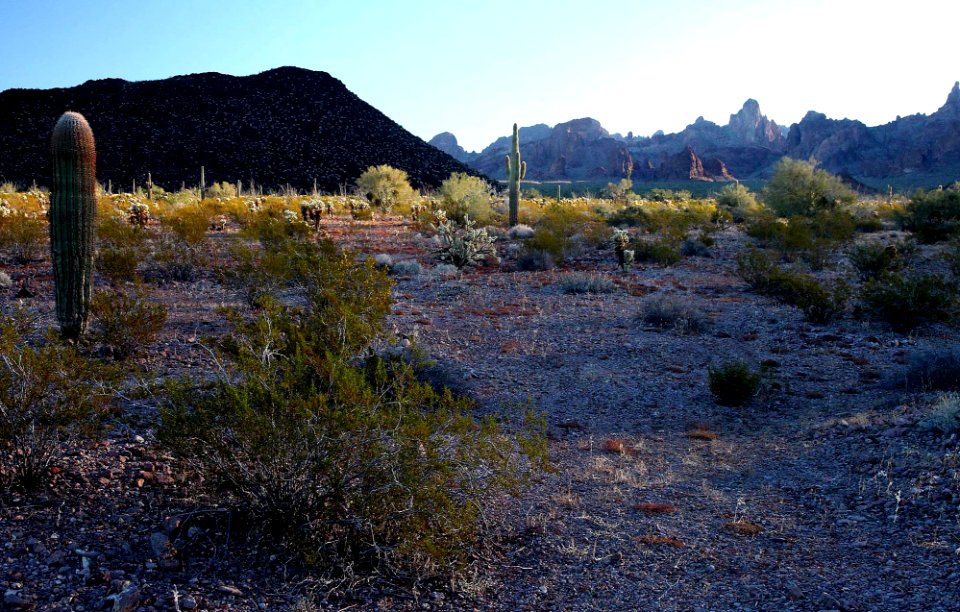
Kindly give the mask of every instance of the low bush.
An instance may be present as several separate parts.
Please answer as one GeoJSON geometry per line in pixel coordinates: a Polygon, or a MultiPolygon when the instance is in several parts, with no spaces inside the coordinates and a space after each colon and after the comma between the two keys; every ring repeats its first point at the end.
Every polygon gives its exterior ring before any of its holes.
{"type": "Polygon", "coordinates": [[[886,244],[877,240],[854,245],[848,252],[848,258],[862,280],[877,279],[882,273],[902,270],[908,265],[918,250],[913,241],[900,241],[886,244]]]}
{"type": "Polygon", "coordinates": [[[524,249],[517,259],[517,266],[520,271],[546,271],[554,268],[555,264],[554,258],[549,252],[542,250],[532,250],[524,249]]]}
{"type": "Polygon", "coordinates": [[[399,261],[394,263],[390,271],[391,275],[396,276],[419,276],[423,270],[422,266],[417,261],[410,260],[406,261],[399,261]]]}
{"type": "Polygon", "coordinates": [[[164,214],[161,218],[162,224],[169,229],[183,242],[193,248],[197,248],[203,243],[214,216],[214,210],[201,204],[183,206],[164,214]]]}
{"type": "Polygon", "coordinates": [[[934,274],[922,274],[905,275],[901,273],[887,272],[864,283],[860,292],[860,311],[863,316],[887,322],[897,331],[906,332],[926,323],[947,322],[955,317],[957,310],[957,283],[934,274]]]}
{"type": "Polygon", "coordinates": [[[169,400],[162,409],[158,439],[201,474],[219,504],[225,503],[249,516],[303,555],[304,560],[329,572],[385,571],[424,577],[455,573],[480,543],[492,503],[503,495],[519,493],[531,472],[545,460],[542,423],[531,420],[517,435],[507,434],[492,418],[478,420],[469,415],[470,402],[417,381],[415,366],[401,360],[372,357],[357,361],[360,350],[372,342],[389,308],[389,286],[371,264],[357,264],[351,256],[336,255],[327,275],[300,307],[284,306],[266,297],[254,319],[231,315],[235,331],[217,344],[225,368],[221,378],[201,388],[188,379],[170,386],[169,400]],[[343,315],[353,316],[355,325],[342,326],[343,315]],[[371,310],[363,304],[381,305],[371,310]]]}
{"type": "Polygon", "coordinates": [[[849,287],[841,281],[837,281],[829,290],[812,276],[783,269],[779,267],[763,252],[754,249],[738,256],[738,275],[756,292],[776,298],[785,303],[799,307],[803,312],[807,320],[814,323],[825,323],[841,315],[845,310],[849,295],[849,287]]]}
{"type": "Polygon", "coordinates": [[[132,286],[114,287],[95,292],[91,302],[91,311],[94,321],[94,329],[93,338],[103,346],[114,359],[121,360],[132,356],[157,339],[167,318],[167,308],[162,304],[150,301],[148,292],[141,284],[132,286]]]}
{"type": "Polygon", "coordinates": [[[508,232],[508,237],[511,239],[518,239],[525,240],[533,237],[536,231],[530,226],[522,224],[518,224],[518,225],[511,227],[508,232]]]}
{"type": "Polygon", "coordinates": [[[940,189],[927,192],[920,190],[913,195],[903,211],[898,216],[898,221],[903,229],[913,232],[919,240],[925,243],[931,243],[945,240],[960,234],[960,187],[954,185],[947,189],[940,189]]]}
{"type": "Polygon", "coordinates": [[[736,407],[743,406],[757,394],[761,383],[761,374],[753,369],[744,361],[737,360],[726,362],[715,368],[711,367],[708,372],[709,388],[718,403],[722,405],[736,407]]]}
{"type": "Polygon", "coordinates": [[[202,251],[186,242],[170,230],[162,230],[151,242],[151,261],[148,265],[147,273],[150,280],[163,284],[173,281],[182,282],[191,282],[196,280],[200,269],[205,263],[202,251]]]}
{"type": "Polygon", "coordinates": [[[115,216],[108,216],[98,219],[97,228],[97,249],[95,270],[111,284],[115,284],[137,280],[137,272],[145,239],[145,233],[140,226],[127,223],[123,218],[115,216]]]}
{"type": "Polygon", "coordinates": [[[44,339],[28,340],[34,333],[32,324],[22,314],[15,317],[0,316],[0,489],[36,490],[50,483],[50,469],[66,449],[75,448],[80,441],[97,434],[113,399],[112,383],[116,380],[111,371],[81,356],[74,346],[61,343],[51,330],[44,339]]]}
{"type": "Polygon", "coordinates": [[[638,318],[643,324],[662,329],[672,329],[680,333],[696,334],[704,332],[709,326],[710,321],[703,309],[697,304],[692,302],[688,296],[681,296],[666,294],[655,294],[646,297],[641,301],[638,318]]]}
{"type": "Polygon", "coordinates": [[[631,243],[632,249],[634,253],[634,260],[638,262],[651,262],[666,266],[672,265],[678,262],[682,259],[681,248],[681,242],[675,238],[669,237],[664,237],[660,238],[650,239],[641,238],[636,240],[631,243]]]}
{"type": "Polygon", "coordinates": [[[10,214],[0,217],[0,252],[4,253],[7,259],[19,264],[27,263],[41,259],[47,251],[48,227],[42,215],[35,213],[26,213],[14,210],[10,214]]]}
{"type": "Polygon", "coordinates": [[[570,273],[560,277],[557,282],[558,287],[565,293],[570,294],[586,294],[609,293],[615,290],[616,286],[609,278],[597,274],[575,273],[570,273]]]}
{"type": "Polygon", "coordinates": [[[922,420],[918,424],[921,429],[938,432],[945,435],[960,433],[960,396],[956,393],[946,393],[939,396],[936,402],[931,406],[930,413],[922,420]]]}
{"type": "Polygon", "coordinates": [[[907,390],[914,391],[960,391],[960,350],[953,348],[934,349],[915,353],[910,356],[906,370],[901,380],[895,381],[898,385],[902,383],[907,390]]]}

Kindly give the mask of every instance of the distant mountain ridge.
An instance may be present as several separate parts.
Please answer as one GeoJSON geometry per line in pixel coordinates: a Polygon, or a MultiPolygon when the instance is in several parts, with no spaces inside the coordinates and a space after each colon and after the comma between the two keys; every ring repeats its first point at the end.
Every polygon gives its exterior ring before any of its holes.
{"type": "Polygon", "coordinates": [[[153,81],[130,82],[119,79],[92,80],[75,87],[41,90],[13,89],[0,92],[0,180],[46,185],[50,181],[49,138],[56,120],[66,109],[85,114],[97,140],[99,182],[125,186],[146,181],[148,171],[155,183],[168,189],[196,185],[203,165],[207,182],[224,181],[278,187],[288,184],[301,189],[311,188],[315,178],[321,190],[334,191],[342,184],[350,185],[370,165],[387,164],[407,171],[414,185],[437,185],[454,172],[476,172],[414,136],[351,92],[329,73],[284,66],[244,78],[208,72],[153,81]]]}
{"type": "MultiPolygon", "coordinates": [[[[610,135],[595,119],[583,118],[549,127],[541,125],[521,129],[521,154],[527,162],[529,180],[614,180],[628,176],[644,180],[730,180],[734,178],[760,178],[769,176],[775,163],[783,156],[818,160],[826,170],[858,180],[916,176],[921,183],[923,177],[952,176],[960,179],[960,83],[956,83],[942,108],[930,115],[917,114],[871,128],[858,121],[828,119],[825,115],[812,111],[788,129],[765,116],[756,100],[750,99],[722,127],[701,117],[677,134],[657,133],[649,137],[610,135]]],[[[459,159],[493,178],[504,178],[503,149],[509,142],[508,137],[501,137],[479,154],[458,150],[459,159]]],[[[445,132],[442,141],[456,144],[456,137],[445,132]]]]}

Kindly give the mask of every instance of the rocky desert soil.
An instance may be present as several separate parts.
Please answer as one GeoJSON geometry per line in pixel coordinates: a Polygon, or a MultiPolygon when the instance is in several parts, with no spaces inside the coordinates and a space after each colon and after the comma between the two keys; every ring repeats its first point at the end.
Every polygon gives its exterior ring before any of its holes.
{"type": "MultiPolygon", "coordinates": [[[[431,273],[430,242],[396,217],[371,223],[326,218],[323,230],[348,249],[422,262],[424,274],[397,279],[389,326],[399,338],[414,339],[436,363],[429,375],[477,399],[479,411],[515,416],[527,404],[547,417],[553,471],[541,476],[521,500],[505,506],[507,530],[454,589],[439,585],[369,587],[348,598],[324,598],[338,586],[314,581],[288,554],[260,542],[231,538],[230,515],[197,503],[190,482],[153,442],[154,410],[149,399],[129,399],[123,416],[103,443],[68,455],[49,494],[0,500],[0,589],[6,609],[69,610],[247,610],[322,609],[671,610],[956,610],[960,608],[960,451],[959,441],[918,428],[936,394],[904,389],[903,376],[916,356],[959,346],[956,329],[937,325],[908,336],[848,317],[826,326],[807,324],[797,309],[751,293],[735,273],[734,257],[748,240],[737,227],[722,231],[709,257],[690,257],[671,267],[640,265],[625,273],[617,271],[611,251],[586,251],[558,270],[520,273],[508,257],[501,266],[444,278],[431,273]],[[707,367],[735,357],[766,366],[761,394],[742,409],[719,406],[707,387],[707,367]],[[710,324],[699,334],[645,326],[636,316],[650,295],[670,295],[703,309],[710,324]],[[572,270],[594,272],[616,283],[609,294],[566,294],[556,283],[572,270]]],[[[213,367],[199,339],[224,327],[215,309],[240,300],[206,273],[195,283],[170,283],[155,290],[171,310],[164,336],[143,360],[150,377],[200,372],[213,367]]],[[[13,275],[33,273],[36,297],[24,301],[30,309],[51,318],[52,285],[39,263],[35,270],[7,269],[13,275]]]]}

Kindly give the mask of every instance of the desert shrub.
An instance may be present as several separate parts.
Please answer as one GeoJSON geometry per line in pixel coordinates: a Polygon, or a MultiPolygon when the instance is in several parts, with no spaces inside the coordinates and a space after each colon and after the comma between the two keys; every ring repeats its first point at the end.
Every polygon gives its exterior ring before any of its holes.
{"type": "Polygon", "coordinates": [[[907,390],[920,391],[960,391],[960,350],[953,348],[940,348],[938,349],[918,352],[911,355],[902,379],[896,382],[902,383],[907,390]]]}
{"type": "Polygon", "coordinates": [[[722,405],[735,407],[742,406],[751,400],[758,392],[761,382],[761,373],[753,370],[746,361],[736,360],[726,362],[716,367],[712,367],[708,369],[709,388],[718,403],[722,405]]]}
{"type": "Polygon", "coordinates": [[[144,243],[144,232],[138,225],[130,225],[123,218],[115,216],[107,216],[98,218],[97,229],[97,250],[95,271],[110,283],[114,284],[136,280],[137,270],[142,254],[142,250],[144,243]]]}
{"type": "Polygon", "coordinates": [[[91,303],[91,311],[94,321],[94,331],[93,336],[116,360],[125,359],[137,353],[157,339],[167,318],[167,308],[162,304],[150,301],[148,292],[141,284],[99,290],[94,293],[91,303]]]}
{"type": "Polygon", "coordinates": [[[525,248],[530,251],[545,251],[551,254],[556,264],[562,262],[564,258],[572,254],[576,249],[578,242],[574,237],[584,235],[597,227],[603,225],[598,215],[591,211],[580,208],[552,203],[545,207],[540,218],[536,223],[534,235],[525,241],[525,248]]]}
{"type": "Polygon", "coordinates": [[[525,240],[533,237],[536,231],[530,226],[522,224],[518,224],[518,225],[511,227],[508,232],[508,237],[511,239],[520,239],[525,240]]]}
{"type": "Polygon", "coordinates": [[[184,206],[173,210],[161,217],[162,224],[167,227],[184,243],[193,248],[199,247],[204,240],[214,214],[211,208],[199,204],[184,206]]]}
{"type": "Polygon", "coordinates": [[[947,189],[940,189],[927,192],[921,190],[914,194],[902,213],[897,216],[902,228],[914,233],[921,242],[930,243],[941,241],[947,239],[960,233],[960,188],[953,186],[947,189]]]}
{"type": "Polygon", "coordinates": [[[196,280],[200,269],[205,263],[202,251],[198,248],[183,240],[176,234],[168,230],[163,230],[151,240],[151,260],[148,266],[147,275],[149,279],[159,284],[164,284],[172,281],[183,282],[191,282],[196,280]]]}
{"type": "Polygon", "coordinates": [[[482,228],[475,228],[473,220],[466,214],[462,225],[450,219],[440,218],[436,228],[439,245],[435,252],[441,262],[452,264],[459,269],[475,265],[490,256],[495,256],[495,249],[493,245],[493,238],[482,228]]]}
{"type": "Polygon", "coordinates": [[[406,261],[399,261],[394,263],[390,271],[391,275],[396,276],[419,276],[423,270],[421,265],[417,261],[410,260],[406,261]]]}
{"type": "Polygon", "coordinates": [[[836,210],[823,210],[807,216],[799,215],[784,220],[769,214],[757,214],[747,223],[746,232],[762,246],[778,249],[784,256],[792,259],[799,256],[805,260],[815,269],[823,268],[833,249],[854,236],[856,228],[852,215],[846,211],[836,210]]]}
{"type": "Polygon", "coordinates": [[[8,215],[0,215],[0,249],[9,260],[19,264],[28,263],[42,258],[47,248],[48,228],[42,215],[35,213],[27,213],[12,209],[8,215]]]}
{"type": "Polygon", "coordinates": [[[0,488],[38,489],[49,482],[49,471],[64,451],[75,447],[81,440],[97,433],[112,399],[111,384],[114,379],[110,371],[80,355],[74,346],[60,343],[51,330],[42,340],[30,341],[32,326],[22,314],[16,317],[0,316],[0,488]]]}
{"type": "Polygon", "coordinates": [[[722,209],[729,212],[732,218],[740,223],[750,215],[758,213],[762,208],[755,196],[746,186],[737,182],[726,185],[717,195],[716,198],[717,205],[722,209]]]}
{"type": "Polygon", "coordinates": [[[960,433],[960,396],[956,393],[946,393],[940,395],[931,407],[928,415],[917,424],[921,429],[938,432],[947,435],[960,433]]]}
{"type": "Polygon", "coordinates": [[[890,272],[904,269],[910,262],[917,251],[916,243],[909,241],[899,241],[886,244],[877,240],[858,244],[848,250],[848,258],[862,281],[877,278],[884,272],[890,272]]]}
{"type": "Polygon", "coordinates": [[[702,239],[687,238],[681,243],[680,250],[680,254],[684,257],[710,257],[711,255],[708,244],[707,246],[702,239]]]}
{"type": "Polygon", "coordinates": [[[382,210],[387,211],[394,207],[408,208],[416,198],[416,194],[409,183],[407,172],[386,165],[371,166],[358,177],[356,182],[359,192],[374,206],[382,210]]]}
{"type": "Polygon", "coordinates": [[[797,215],[813,215],[821,211],[834,209],[846,205],[854,204],[857,195],[851,190],[837,177],[817,167],[815,163],[784,157],[775,167],[773,175],[764,190],[764,201],[775,213],[782,217],[791,217],[797,215]]]}
{"type": "Polygon", "coordinates": [[[300,241],[305,240],[309,237],[310,227],[301,221],[296,214],[291,218],[284,212],[293,212],[284,208],[270,207],[264,207],[259,210],[249,219],[242,235],[246,237],[258,240],[263,248],[268,250],[280,245],[285,245],[289,240],[300,241]]]}
{"type": "Polygon", "coordinates": [[[864,283],[859,294],[861,314],[867,317],[887,322],[897,331],[905,332],[927,323],[952,321],[957,312],[957,283],[935,274],[919,274],[905,275],[901,273],[886,272],[864,283]]]}
{"type": "MultiPolygon", "coordinates": [[[[477,420],[469,416],[470,402],[419,382],[412,364],[399,360],[371,357],[358,364],[329,343],[342,335],[335,328],[343,310],[316,295],[303,307],[283,306],[269,298],[253,320],[233,315],[234,332],[219,343],[225,373],[212,384],[199,388],[189,379],[170,386],[169,402],[162,408],[158,439],[201,474],[219,504],[225,503],[262,525],[304,556],[305,561],[329,572],[353,572],[357,568],[427,577],[457,572],[482,538],[488,507],[502,495],[518,493],[544,454],[541,422],[508,436],[493,419],[477,420]]],[[[381,283],[375,268],[351,263],[327,280],[343,289],[357,279],[353,272],[369,277],[351,292],[356,298],[368,292],[361,287],[378,287],[374,301],[389,306],[389,289],[381,283]]],[[[386,309],[368,315],[360,335],[347,334],[349,346],[368,345],[381,325],[386,309]]]]}
{"type": "Polygon", "coordinates": [[[554,257],[548,251],[540,250],[531,250],[525,249],[519,256],[517,260],[517,266],[520,271],[546,271],[552,269],[555,265],[554,257]]]}
{"type": "Polygon", "coordinates": [[[661,329],[672,329],[682,333],[696,334],[704,332],[709,327],[710,321],[703,309],[698,304],[691,302],[689,297],[684,297],[666,294],[655,294],[644,298],[641,302],[638,318],[643,324],[661,329]]]}
{"type": "Polygon", "coordinates": [[[393,264],[393,259],[391,255],[383,253],[374,256],[373,260],[375,265],[383,268],[388,269],[392,268],[393,264]]]}
{"type": "Polygon", "coordinates": [[[467,216],[482,225],[489,224],[494,221],[496,216],[491,205],[491,197],[490,185],[482,178],[458,172],[453,174],[442,182],[439,190],[442,201],[441,206],[449,218],[462,224],[467,216]]]}
{"type": "Polygon", "coordinates": [[[431,272],[433,276],[441,279],[452,278],[458,276],[461,270],[454,265],[441,263],[433,267],[431,272]]]}
{"type": "Polygon", "coordinates": [[[634,260],[640,262],[652,262],[667,266],[672,265],[680,261],[682,257],[680,248],[681,242],[675,238],[671,237],[663,237],[661,238],[649,239],[641,238],[635,241],[631,244],[634,255],[634,260]]]}
{"type": "Polygon", "coordinates": [[[609,293],[615,290],[616,286],[609,278],[597,274],[575,273],[570,273],[560,277],[557,282],[558,287],[565,293],[570,294],[586,294],[609,293]]]}
{"type": "Polygon", "coordinates": [[[753,249],[738,256],[738,275],[756,292],[776,298],[785,303],[797,306],[802,310],[807,320],[814,323],[824,323],[844,313],[849,295],[849,289],[845,283],[838,281],[829,290],[812,276],[783,269],[778,266],[765,254],[758,250],[753,249]]]}

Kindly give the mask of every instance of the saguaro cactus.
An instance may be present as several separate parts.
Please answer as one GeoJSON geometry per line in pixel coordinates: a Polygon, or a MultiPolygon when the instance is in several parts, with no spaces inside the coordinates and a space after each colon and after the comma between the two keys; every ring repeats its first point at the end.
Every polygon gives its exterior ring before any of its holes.
{"type": "Polygon", "coordinates": [[[519,209],[520,181],[525,178],[526,170],[526,163],[521,161],[520,157],[519,136],[518,127],[516,123],[513,126],[513,132],[511,153],[506,156],[506,171],[508,183],[509,221],[511,228],[519,223],[518,215],[519,209]]]}
{"type": "Polygon", "coordinates": [[[54,275],[56,312],[62,336],[69,339],[77,339],[86,330],[92,289],[95,211],[96,213],[96,153],[93,133],[86,119],[80,113],[68,112],[61,116],[54,128],[51,143],[53,167],[53,184],[51,192],[50,221],[50,238],[54,275]]]}

